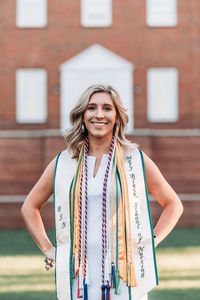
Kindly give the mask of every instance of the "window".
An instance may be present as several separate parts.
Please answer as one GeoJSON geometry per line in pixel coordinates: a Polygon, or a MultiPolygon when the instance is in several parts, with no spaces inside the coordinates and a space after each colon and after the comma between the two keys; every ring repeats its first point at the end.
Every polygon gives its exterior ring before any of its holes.
{"type": "Polygon", "coordinates": [[[47,23],[47,0],[17,0],[16,19],[16,25],[21,28],[30,28],[45,27],[47,23]]]}
{"type": "Polygon", "coordinates": [[[82,26],[87,27],[106,27],[111,26],[112,22],[112,0],[81,0],[81,22],[82,26]]]}
{"type": "Polygon", "coordinates": [[[47,79],[46,70],[42,69],[19,69],[16,73],[16,118],[17,122],[22,123],[42,123],[46,121],[47,113],[46,103],[47,93],[47,79]]]}
{"type": "Polygon", "coordinates": [[[176,69],[172,68],[153,68],[148,70],[147,77],[147,82],[148,104],[148,120],[151,122],[173,122],[177,121],[178,117],[178,73],[176,69]]]}
{"type": "Polygon", "coordinates": [[[147,25],[151,26],[160,27],[165,27],[176,26],[177,24],[177,0],[146,0],[147,12],[147,25]]]}

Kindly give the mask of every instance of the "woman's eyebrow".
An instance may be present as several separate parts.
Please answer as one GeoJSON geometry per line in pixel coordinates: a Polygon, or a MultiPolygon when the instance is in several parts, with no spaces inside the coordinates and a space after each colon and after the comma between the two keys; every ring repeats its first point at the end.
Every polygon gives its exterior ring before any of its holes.
{"type": "MultiPolygon", "coordinates": [[[[112,104],[107,103],[103,103],[102,106],[107,106],[114,107],[114,105],[112,104]]],[[[91,105],[99,105],[96,103],[89,103],[88,106],[91,105]]]]}
{"type": "Polygon", "coordinates": [[[106,103],[102,104],[105,106],[109,106],[113,107],[115,105],[107,103],[106,103]]]}

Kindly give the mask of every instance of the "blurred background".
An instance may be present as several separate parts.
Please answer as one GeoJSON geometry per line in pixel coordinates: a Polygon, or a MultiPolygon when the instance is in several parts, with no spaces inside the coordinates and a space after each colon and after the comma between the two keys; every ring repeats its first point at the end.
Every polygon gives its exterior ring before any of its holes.
{"type": "MultiPolygon", "coordinates": [[[[199,98],[200,92],[200,0],[58,0],[0,0],[0,172],[0,299],[56,299],[53,272],[45,273],[41,254],[26,231],[20,212],[21,205],[29,191],[39,178],[47,165],[66,146],[62,134],[69,125],[69,112],[85,89],[93,83],[105,83],[113,85],[119,92],[129,116],[129,125],[126,132],[129,139],[139,144],[141,149],[149,155],[158,166],[165,177],[178,194],[184,205],[184,213],[176,228],[157,249],[158,268],[160,280],[160,286],[150,293],[149,299],[200,299],[200,236],[199,232],[200,220],[200,102],[199,98]]],[[[51,198],[48,204],[41,210],[50,238],[54,240],[54,226],[53,203],[51,198]]],[[[150,194],[150,202],[153,224],[155,224],[162,210],[150,194]]]]}

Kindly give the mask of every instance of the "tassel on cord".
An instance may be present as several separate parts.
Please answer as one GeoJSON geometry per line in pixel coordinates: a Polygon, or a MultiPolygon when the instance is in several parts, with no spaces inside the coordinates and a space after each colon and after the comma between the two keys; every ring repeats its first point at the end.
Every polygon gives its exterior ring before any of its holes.
{"type": "MultiPolygon", "coordinates": [[[[102,293],[101,294],[101,300],[106,300],[105,297],[105,293],[106,285],[102,284],[101,289],[102,293]]],[[[84,300],[85,300],[85,299],[84,298],[84,300]]]]}
{"type": "Polygon", "coordinates": [[[127,284],[130,288],[131,284],[131,277],[130,268],[130,264],[131,263],[127,262],[127,284]]]}
{"type": "Polygon", "coordinates": [[[105,281],[109,281],[110,277],[109,279],[110,273],[109,275],[110,268],[109,257],[109,253],[107,253],[105,259],[105,273],[104,277],[105,281]]]}
{"type": "Polygon", "coordinates": [[[80,288],[80,283],[81,281],[79,275],[78,276],[78,285],[77,298],[83,298],[83,289],[80,288]]]}
{"type": "Polygon", "coordinates": [[[83,275],[82,268],[82,264],[80,264],[79,272],[78,277],[78,298],[83,298],[83,275]]]}
{"type": "Polygon", "coordinates": [[[115,266],[114,262],[112,262],[111,267],[111,287],[114,288],[116,287],[116,281],[115,270],[115,266]]]}
{"type": "Polygon", "coordinates": [[[75,255],[73,252],[72,263],[72,278],[75,278],[75,255]]]}
{"type": "Polygon", "coordinates": [[[107,282],[106,289],[106,300],[111,300],[111,296],[110,293],[111,285],[110,287],[109,282],[107,282]]]}
{"type": "Polygon", "coordinates": [[[88,261],[86,264],[86,284],[89,285],[90,283],[90,279],[89,266],[88,261]]]}
{"type": "Polygon", "coordinates": [[[136,278],[135,273],[135,268],[133,262],[130,263],[130,268],[131,282],[131,287],[137,286],[136,278]]]}
{"type": "Polygon", "coordinates": [[[126,282],[127,282],[127,263],[125,258],[123,261],[123,281],[126,282]]]}
{"type": "Polygon", "coordinates": [[[84,298],[82,299],[87,300],[88,300],[88,296],[87,283],[84,281],[86,281],[85,277],[83,281],[84,291],[84,298]]]}
{"type": "Polygon", "coordinates": [[[120,282],[119,271],[116,267],[115,274],[116,280],[115,293],[117,295],[121,294],[120,293],[120,282]]]}

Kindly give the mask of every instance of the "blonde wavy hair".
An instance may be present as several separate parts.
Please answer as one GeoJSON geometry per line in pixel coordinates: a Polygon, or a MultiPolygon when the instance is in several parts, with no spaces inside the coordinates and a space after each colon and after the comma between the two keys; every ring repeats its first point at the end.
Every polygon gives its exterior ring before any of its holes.
{"type": "Polygon", "coordinates": [[[76,105],[72,110],[70,114],[70,119],[71,127],[64,132],[64,137],[67,144],[67,148],[72,154],[72,158],[78,158],[81,147],[88,133],[85,127],[83,131],[83,117],[86,110],[88,106],[91,96],[96,93],[105,93],[109,94],[112,100],[116,110],[116,123],[114,127],[113,134],[120,143],[120,144],[126,148],[136,148],[138,145],[132,143],[126,139],[124,132],[126,126],[128,122],[128,116],[118,93],[113,87],[109,85],[96,84],[87,88],[86,90],[79,99],[76,105]]]}

